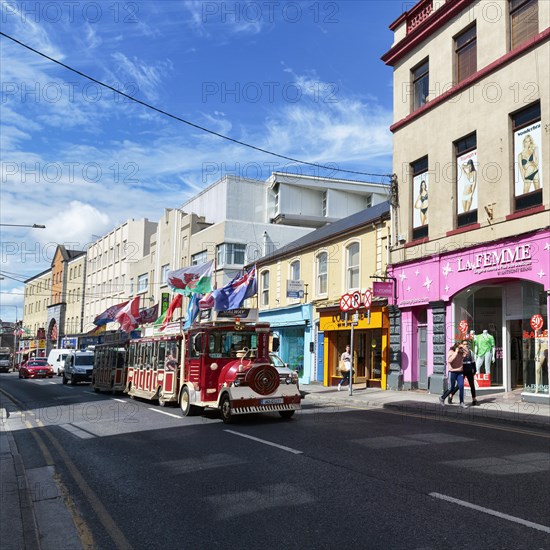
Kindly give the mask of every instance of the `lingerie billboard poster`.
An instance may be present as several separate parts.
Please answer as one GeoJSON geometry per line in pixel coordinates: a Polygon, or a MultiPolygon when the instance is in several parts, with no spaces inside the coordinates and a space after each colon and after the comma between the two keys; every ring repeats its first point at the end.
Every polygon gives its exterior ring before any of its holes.
{"type": "Polygon", "coordinates": [[[460,214],[466,213],[478,209],[478,203],[477,197],[478,189],[478,173],[477,150],[473,150],[463,154],[457,158],[457,195],[457,213],[460,214]]]}
{"type": "Polygon", "coordinates": [[[515,196],[518,197],[543,188],[541,136],[541,121],[535,123],[514,132],[515,183],[515,196]]]}
{"type": "Polygon", "coordinates": [[[427,171],[413,177],[413,228],[416,228],[428,225],[428,173],[427,171]]]}

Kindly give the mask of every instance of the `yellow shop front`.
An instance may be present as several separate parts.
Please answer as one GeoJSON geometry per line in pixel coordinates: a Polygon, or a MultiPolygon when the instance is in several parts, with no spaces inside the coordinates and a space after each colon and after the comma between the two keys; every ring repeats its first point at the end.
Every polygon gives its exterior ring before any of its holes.
{"type": "MultiPolygon", "coordinates": [[[[364,384],[368,387],[377,387],[386,390],[386,377],[389,354],[389,320],[385,306],[373,306],[369,312],[365,309],[359,309],[357,321],[353,329],[353,349],[354,371],[353,383],[360,385],[364,384]]],[[[323,355],[324,373],[323,385],[328,386],[334,386],[342,379],[339,370],[340,355],[345,351],[345,346],[351,344],[352,313],[345,314],[336,307],[328,307],[317,310],[320,316],[319,321],[319,329],[324,335],[324,351],[323,355]]]]}

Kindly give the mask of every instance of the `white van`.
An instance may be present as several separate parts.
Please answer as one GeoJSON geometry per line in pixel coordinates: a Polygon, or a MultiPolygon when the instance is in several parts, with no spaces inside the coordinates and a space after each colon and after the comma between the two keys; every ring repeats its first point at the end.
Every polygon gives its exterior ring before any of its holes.
{"type": "Polygon", "coordinates": [[[57,374],[57,376],[61,376],[64,371],[65,361],[68,354],[74,350],[66,349],[52,349],[49,353],[47,363],[53,368],[53,372],[57,374]]]}
{"type": "Polygon", "coordinates": [[[79,382],[86,382],[90,383],[92,379],[92,374],[94,362],[94,352],[90,351],[80,351],[70,350],[65,361],[65,367],[62,380],[63,384],[67,384],[69,382],[73,385],[79,382]]]}

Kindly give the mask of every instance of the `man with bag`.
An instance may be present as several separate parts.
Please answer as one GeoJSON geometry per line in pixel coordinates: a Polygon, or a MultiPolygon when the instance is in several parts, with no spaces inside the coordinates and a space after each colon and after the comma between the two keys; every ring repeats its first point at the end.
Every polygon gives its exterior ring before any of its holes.
{"type": "Polygon", "coordinates": [[[351,360],[350,345],[346,345],[346,350],[342,353],[340,361],[340,371],[342,375],[342,379],[338,385],[338,391],[340,391],[342,386],[347,382],[348,384],[350,383],[351,369],[351,360]]]}

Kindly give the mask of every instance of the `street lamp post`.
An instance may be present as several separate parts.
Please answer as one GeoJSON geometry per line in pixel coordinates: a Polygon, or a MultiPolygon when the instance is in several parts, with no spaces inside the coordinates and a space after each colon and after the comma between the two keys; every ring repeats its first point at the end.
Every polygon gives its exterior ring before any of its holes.
{"type": "Polygon", "coordinates": [[[37,229],[45,229],[46,227],[45,225],[39,224],[8,224],[0,223],[0,226],[9,227],[25,227],[37,229]]]}

